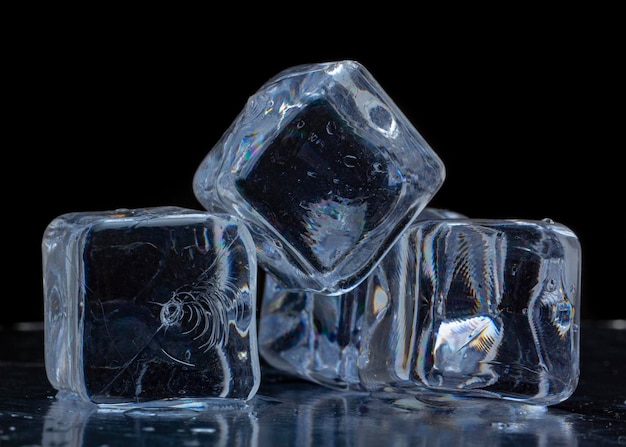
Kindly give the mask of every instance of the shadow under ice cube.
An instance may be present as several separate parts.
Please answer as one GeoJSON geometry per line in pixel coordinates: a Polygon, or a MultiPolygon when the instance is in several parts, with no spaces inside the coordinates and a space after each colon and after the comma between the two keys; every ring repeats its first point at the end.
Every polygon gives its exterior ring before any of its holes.
{"type": "Polygon", "coordinates": [[[262,357],[278,369],[330,387],[372,391],[437,392],[508,399],[540,405],[552,405],[567,399],[577,387],[579,372],[579,321],[581,254],[578,238],[566,226],[546,220],[542,221],[469,219],[451,215],[452,219],[426,219],[416,221],[363,283],[348,293],[332,296],[286,290],[270,278],[266,282],[261,311],[259,345],[262,357]]]}
{"type": "Polygon", "coordinates": [[[47,226],[42,243],[44,282],[45,328],[45,359],[48,378],[57,390],[70,392],[97,403],[134,402],[181,398],[230,398],[247,400],[255,394],[260,381],[256,334],[255,310],[257,265],[254,244],[246,227],[235,217],[173,207],[159,207],[145,209],[71,213],[57,217],[47,226]]]}
{"type": "Polygon", "coordinates": [[[260,265],[285,287],[334,294],[350,290],[366,276],[416,215],[423,209],[444,182],[444,165],[432,149],[364,67],[352,60],[292,67],[273,77],[248,99],[246,106],[196,170],[193,183],[194,192],[199,202],[208,210],[222,210],[246,219],[257,246],[260,265]]]}

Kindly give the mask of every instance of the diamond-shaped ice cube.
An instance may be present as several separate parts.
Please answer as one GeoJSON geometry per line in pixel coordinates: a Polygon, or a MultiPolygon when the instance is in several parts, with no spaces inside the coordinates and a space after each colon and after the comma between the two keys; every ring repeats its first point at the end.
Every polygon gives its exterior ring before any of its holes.
{"type": "Polygon", "coordinates": [[[54,388],[97,403],[136,402],[177,398],[233,398],[247,400],[255,394],[260,382],[255,320],[257,268],[255,247],[247,228],[236,217],[174,207],[157,207],[144,209],[70,213],[59,216],[48,225],[42,240],[45,326],[45,359],[47,375],[54,388]]]}
{"type": "Polygon", "coordinates": [[[491,397],[549,406],[567,399],[577,386],[579,374],[579,319],[581,256],[579,241],[573,232],[561,224],[549,221],[476,219],[455,219],[416,220],[368,278],[352,291],[337,297],[286,291],[270,278],[266,282],[261,310],[259,345],[262,358],[281,370],[330,387],[373,391],[442,392],[491,397]]]}
{"type": "Polygon", "coordinates": [[[243,110],[198,167],[193,180],[194,192],[199,202],[208,210],[223,210],[246,219],[257,245],[259,264],[285,287],[334,294],[339,294],[352,288],[366,276],[442,185],[445,175],[444,165],[429,145],[367,70],[359,63],[350,60],[292,67],[276,75],[251,96],[243,110]]]}

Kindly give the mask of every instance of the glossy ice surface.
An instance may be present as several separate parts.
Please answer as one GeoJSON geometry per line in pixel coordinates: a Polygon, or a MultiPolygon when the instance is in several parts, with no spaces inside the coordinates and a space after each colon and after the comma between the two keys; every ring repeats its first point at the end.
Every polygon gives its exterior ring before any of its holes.
{"type": "Polygon", "coordinates": [[[266,281],[260,319],[259,344],[262,357],[278,369],[330,387],[374,391],[439,392],[515,400],[538,405],[551,405],[567,399],[577,386],[579,375],[579,318],[581,255],[579,240],[567,227],[551,221],[458,219],[418,219],[367,279],[351,292],[335,297],[317,294],[289,292],[272,280],[266,281]]]}
{"type": "Polygon", "coordinates": [[[338,295],[356,286],[374,267],[416,215],[422,210],[442,185],[445,175],[444,165],[433,150],[366,69],[354,60],[291,67],[270,79],[250,98],[242,111],[201,163],[194,176],[193,185],[196,198],[208,211],[222,210],[246,219],[257,246],[260,265],[284,287],[338,295]]]}
{"type": "Polygon", "coordinates": [[[257,269],[255,247],[247,228],[234,217],[174,207],[159,207],[144,209],[70,213],[59,216],[48,225],[42,241],[45,324],[45,360],[48,379],[55,389],[98,403],[139,402],[178,398],[230,398],[246,400],[254,395],[260,383],[255,317],[257,269]]]}

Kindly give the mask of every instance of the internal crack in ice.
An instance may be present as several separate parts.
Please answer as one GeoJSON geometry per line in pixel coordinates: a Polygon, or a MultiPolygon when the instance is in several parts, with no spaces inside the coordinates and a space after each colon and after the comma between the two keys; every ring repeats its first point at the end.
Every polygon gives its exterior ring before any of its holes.
{"type": "Polygon", "coordinates": [[[128,368],[137,358],[150,344],[159,331],[157,329],[150,337],[147,341],[127,362],[122,365],[118,371],[108,383],[101,389],[100,394],[104,394],[117,380],[128,368]]]}
{"type": "Polygon", "coordinates": [[[165,349],[161,348],[162,353],[164,354],[171,359],[186,366],[194,367],[197,365],[187,362],[185,362],[181,360],[174,357],[165,351],[165,349]]]}
{"type": "MultiPolygon", "coordinates": [[[[229,336],[229,329],[227,312],[236,306],[236,300],[229,300],[226,291],[238,296],[240,290],[228,277],[222,278],[219,274],[221,270],[216,267],[223,257],[235,243],[237,239],[233,239],[227,246],[218,248],[218,253],[210,264],[190,286],[185,285],[172,292],[170,299],[166,303],[150,302],[162,307],[159,315],[160,325],[130,359],[123,364],[108,383],[100,391],[103,395],[128,370],[130,366],[147,348],[161,331],[166,332],[171,328],[178,327],[182,329],[181,333],[187,335],[198,332],[192,339],[202,341],[198,348],[207,353],[211,348],[218,347],[225,343],[229,336]],[[188,329],[182,326],[185,321],[190,324],[188,329]]],[[[159,349],[168,358],[173,361],[194,368],[196,364],[180,359],[166,351],[163,347],[159,349]]],[[[141,392],[141,379],[148,365],[144,364],[139,379],[132,379],[136,384],[136,398],[141,392]]],[[[195,246],[204,253],[208,252],[209,238],[205,235],[203,242],[203,246],[195,246]]],[[[106,331],[109,337],[114,339],[109,330],[102,302],[100,302],[106,331]]],[[[227,363],[220,349],[217,349],[220,360],[227,370],[227,363]]],[[[227,380],[225,380],[224,393],[228,392],[227,380]]],[[[115,347],[119,356],[123,358],[122,353],[115,347]]]]}

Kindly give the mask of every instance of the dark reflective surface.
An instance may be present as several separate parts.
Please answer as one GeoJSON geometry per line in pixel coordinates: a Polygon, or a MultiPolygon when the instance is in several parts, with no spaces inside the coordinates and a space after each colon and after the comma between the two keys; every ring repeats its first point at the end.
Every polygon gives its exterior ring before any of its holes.
{"type": "Polygon", "coordinates": [[[563,403],[547,408],[488,400],[450,400],[444,396],[419,400],[412,397],[387,396],[373,397],[366,394],[339,392],[282,376],[267,367],[263,368],[262,384],[257,396],[246,405],[196,406],[182,405],[178,408],[110,409],[58,398],[46,378],[43,360],[43,334],[40,328],[15,328],[0,330],[0,446],[201,446],[205,445],[300,446],[434,445],[439,446],[475,445],[576,446],[626,445],[626,330],[620,322],[588,323],[583,324],[581,334],[581,379],[575,394],[563,403]]]}

